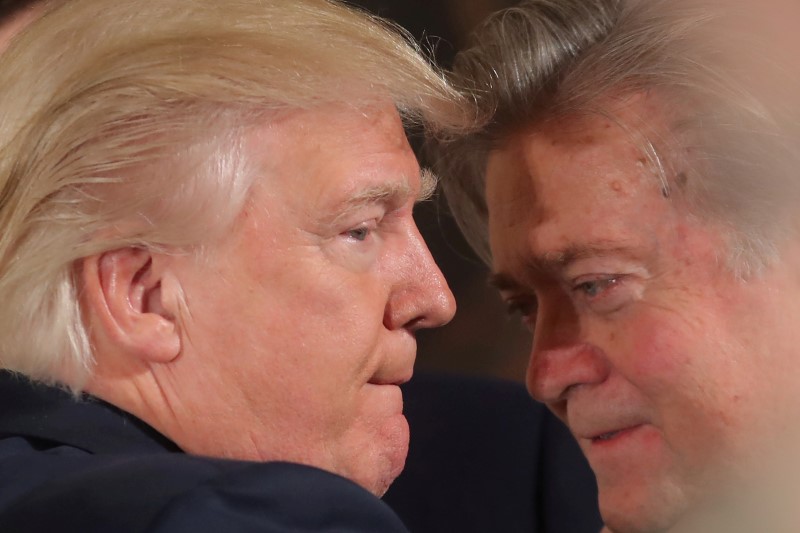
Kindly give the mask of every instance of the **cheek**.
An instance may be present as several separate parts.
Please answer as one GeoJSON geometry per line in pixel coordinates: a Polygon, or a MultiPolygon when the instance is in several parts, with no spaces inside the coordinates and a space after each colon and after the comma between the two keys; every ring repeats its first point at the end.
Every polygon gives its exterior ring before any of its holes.
{"type": "Polygon", "coordinates": [[[300,328],[295,328],[296,336],[302,338],[304,346],[303,355],[310,359],[309,374],[320,383],[324,383],[331,389],[326,392],[339,397],[342,402],[349,391],[353,393],[359,389],[374,370],[376,359],[380,354],[383,326],[383,313],[385,306],[377,292],[364,286],[352,285],[329,286],[320,292],[324,294],[307,295],[304,301],[293,301],[300,328]]]}
{"type": "Polygon", "coordinates": [[[354,273],[342,267],[331,265],[321,257],[322,253],[315,253],[310,256],[303,255],[290,264],[263,272],[255,280],[255,286],[249,299],[243,304],[255,320],[262,322],[262,328],[268,328],[277,340],[283,339],[289,344],[304,343],[317,350],[325,346],[332,350],[352,343],[382,322],[382,314],[385,301],[381,301],[380,291],[373,279],[365,274],[354,273]]]}
{"type": "Polygon", "coordinates": [[[730,337],[723,326],[713,320],[696,318],[692,321],[667,313],[654,313],[639,320],[631,329],[629,359],[625,365],[626,378],[646,397],[653,421],[659,428],[667,444],[680,459],[690,477],[693,469],[704,467],[710,461],[725,462],[728,458],[738,456],[746,428],[752,423],[745,407],[754,401],[749,377],[739,365],[744,354],[733,352],[730,337]]]}
{"type": "Polygon", "coordinates": [[[631,333],[620,352],[626,355],[617,365],[628,381],[646,397],[658,422],[667,425],[699,424],[710,430],[715,428],[721,429],[732,424],[736,415],[735,405],[742,400],[748,389],[732,360],[724,328],[710,318],[681,316],[669,311],[641,314],[635,322],[626,326],[631,333]]]}
{"type": "Polygon", "coordinates": [[[677,395],[685,387],[692,374],[692,354],[698,347],[692,345],[685,329],[681,330],[662,318],[652,314],[639,317],[636,321],[625,326],[630,332],[629,337],[620,339],[621,351],[624,355],[617,365],[630,381],[649,396],[677,395]]]}

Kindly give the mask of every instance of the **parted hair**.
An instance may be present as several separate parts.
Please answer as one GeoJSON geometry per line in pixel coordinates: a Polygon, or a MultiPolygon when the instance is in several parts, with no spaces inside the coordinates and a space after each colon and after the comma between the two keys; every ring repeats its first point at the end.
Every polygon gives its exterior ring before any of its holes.
{"type": "Polygon", "coordinates": [[[777,255],[780,240],[790,234],[789,222],[800,187],[795,175],[800,163],[797,73],[776,61],[775,48],[753,36],[741,33],[735,22],[745,20],[734,2],[666,0],[528,0],[493,15],[473,34],[473,45],[456,56],[452,80],[471,94],[476,120],[471,130],[432,136],[430,147],[451,211],[475,251],[490,264],[484,177],[488,155],[512,134],[570,117],[600,115],[613,119],[613,103],[635,93],[654,93],[669,117],[671,131],[657,139],[647,131],[646,124],[620,124],[640,146],[665,196],[685,199],[694,214],[719,223],[727,235],[728,248],[719,255],[742,275],[752,274],[777,255]],[[675,164],[676,155],[688,161],[688,169],[675,164]]]}
{"type": "Polygon", "coordinates": [[[460,119],[460,97],[403,33],[384,21],[334,2],[321,0],[70,0],[50,2],[42,15],[24,29],[0,56],[0,361],[0,366],[45,381],[61,381],[77,390],[92,370],[92,350],[77,295],[76,270],[80,258],[125,246],[190,252],[224,234],[241,210],[256,173],[250,170],[242,139],[244,129],[290,109],[310,109],[329,102],[353,106],[353,112],[376,101],[392,100],[408,123],[451,129],[460,119]]]}

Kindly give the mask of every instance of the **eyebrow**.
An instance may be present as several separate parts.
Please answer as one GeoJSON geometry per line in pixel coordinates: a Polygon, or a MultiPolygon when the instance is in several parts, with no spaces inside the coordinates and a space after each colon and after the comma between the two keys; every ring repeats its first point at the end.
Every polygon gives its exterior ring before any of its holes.
{"type": "Polygon", "coordinates": [[[433,195],[437,188],[439,180],[438,176],[429,168],[422,168],[420,172],[420,179],[421,185],[419,193],[416,199],[416,202],[421,202],[429,200],[433,195]]]}
{"type": "MultiPolygon", "coordinates": [[[[335,215],[330,222],[335,223],[341,219],[345,218],[362,207],[375,204],[398,205],[405,204],[411,196],[412,190],[407,180],[403,179],[384,183],[362,189],[339,205],[335,215]]],[[[437,187],[438,179],[430,169],[425,168],[420,170],[420,188],[414,203],[425,201],[431,198],[437,187]]]]}
{"type": "MultiPolygon", "coordinates": [[[[532,257],[526,259],[524,266],[525,271],[537,274],[549,274],[561,272],[576,261],[588,258],[615,255],[632,256],[631,248],[627,246],[612,246],[575,244],[560,250],[532,257]]],[[[488,284],[499,291],[519,289],[521,285],[514,276],[501,272],[493,272],[488,277],[488,284]]]]}

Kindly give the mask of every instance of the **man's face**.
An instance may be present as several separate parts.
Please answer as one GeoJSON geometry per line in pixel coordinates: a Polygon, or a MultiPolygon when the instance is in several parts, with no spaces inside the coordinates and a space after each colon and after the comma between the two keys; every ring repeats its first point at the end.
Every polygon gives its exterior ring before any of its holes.
{"type": "Polygon", "coordinates": [[[182,356],[160,380],[177,380],[175,406],[186,422],[186,432],[177,442],[189,452],[261,460],[288,460],[314,465],[348,477],[380,495],[403,468],[409,437],[399,385],[411,378],[416,349],[415,330],[445,324],[454,315],[454,299],[417,229],[411,213],[421,187],[420,170],[406,139],[395,108],[359,109],[329,106],[293,113],[255,131],[246,141],[260,178],[228,241],[211,250],[208,260],[175,259],[190,316],[186,317],[182,356]]]}
{"type": "MultiPolygon", "coordinates": [[[[779,263],[747,281],[738,280],[727,266],[721,227],[688,214],[675,183],[696,178],[689,168],[675,168],[672,198],[667,198],[643,154],[620,126],[605,118],[593,117],[562,122],[513,136],[489,157],[486,185],[494,279],[509,307],[519,310],[534,334],[527,384],[534,397],[545,403],[571,428],[597,476],[602,514],[613,531],[660,531],[705,497],[718,481],[771,442],[798,403],[797,323],[800,313],[796,247],[786,251],[779,263]]],[[[632,99],[618,115],[626,124],[641,124],[642,117],[655,128],[666,122],[647,99],[632,99]]]]}

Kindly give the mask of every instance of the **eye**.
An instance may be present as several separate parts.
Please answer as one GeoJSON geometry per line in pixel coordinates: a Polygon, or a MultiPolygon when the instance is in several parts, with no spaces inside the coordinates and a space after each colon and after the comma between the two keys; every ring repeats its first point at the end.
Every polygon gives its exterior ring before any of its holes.
{"type": "Polygon", "coordinates": [[[348,237],[356,241],[362,242],[366,240],[369,236],[372,230],[365,225],[346,231],[345,234],[348,237]]]}
{"type": "Polygon", "coordinates": [[[374,231],[378,228],[379,220],[375,219],[360,223],[356,226],[352,227],[341,233],[347,240],[355,242],[365,242],[372,236],[374,231]]]}
{"type": "Polygon", "coordinates": [[[510,297],[505,300],[508,315],[519,315],[522,321],[527,327],[531,329],[534,327],[538,310],[538,301],[535,296],[520,296],[516,297],[510,297]]]}
{"type": "Polygon", "coordinates": [[[573,287],[573,291],[582,293],[590,298],[597,298],[609,290],[613,289],[618,283],[620,281],[618,277],[612,276],[598,279],[584,281],[577,284],[573,287]]]}
{"type": "Polygon", "coordinates": [[[612,274],[608,275],[594,276],[594,279],[586,279],[580,280],[572,285],[572,291],[578,298],[576,303],[585,305],[594,312],[603,314],[617,311],[641,296],[641,285],[627,275],[612,274]]]}

